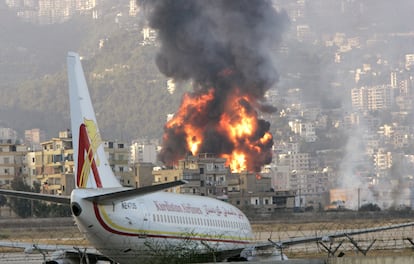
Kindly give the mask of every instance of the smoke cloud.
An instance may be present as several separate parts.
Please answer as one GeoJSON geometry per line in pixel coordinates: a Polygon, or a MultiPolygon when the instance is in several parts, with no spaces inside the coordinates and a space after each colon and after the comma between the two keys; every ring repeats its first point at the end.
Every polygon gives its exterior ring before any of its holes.
{"type": "MultiPolygon", "coordinates": [[[[139,2],[146,12],[151,27],[157,30],[161,46],[156,58],[156,63],[160,71],[165,75],[176,80],[191,80],[195,91],[187,96],[196,101],[208,94],[213,94],[213,98],[208,100],[201,111],[196,111],[197,106],[188,107],[182,115],[183,123],[189,123],[201,131],[203,140],[197,152],[222,153],[227,154],[232,152],[236,145],[243,145],[243,139],[238,139],[237,143],[229,139],[228,135],[218,126],[223,114],[233,111],[229,105],[236,94],[242,99],[236,99],[237,103],[252,115],[257,116],[257,111],[267,112],[276,111],[275,107],[266,104],[264,98],[265,92],[277,82],[278,74],[270,59],[271,50],[280,42],[282,33],[288,22],[287,13],[275,11],[270,1],[232,0],[153,0],[139,2]]],[[[187,134],[183,128],[178,126],[165,128],[163,148],[159,158],[168,165],[184,156],[189,150],[185,143],[187,134]]],[[[270,124],[264,120],[257,120],[257,129],[246,141],[256,142],[263,154],[250,161],[249,169],[254,170],[271,161],[271,149],[273,142],[257,143],[269,130],[270,124]]],[[[249,151],[247,145],[244,150],[249,151]]]]}

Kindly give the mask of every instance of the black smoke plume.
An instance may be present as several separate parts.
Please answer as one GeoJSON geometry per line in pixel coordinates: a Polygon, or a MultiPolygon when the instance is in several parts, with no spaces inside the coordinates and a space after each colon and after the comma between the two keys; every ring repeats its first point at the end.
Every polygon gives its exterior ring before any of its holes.
{"type": "MultiPolygon", "coordinates": [[[[204,140],[198,152],[221,153],[231,153],[234,144],[222,132],[217,130],[217,123],[226,106],[229,97],[235,93],[236,89],[240,95],[244,95],[253,100],[241,102],[247,107],[248,111],[276,111],[274,107],[265,104],[264,97],[265,92],[278,80],[278,74],[271,61],[269,55],[280,41],[282,33],[288,21],[287,13],[275,11],[270,1],[257,0],[137,0],[148,17],[149,25],[158,31],[158,35],[161,45],[156,61],[159,70],[168,77],[178,80],[191,80],[194,85],[194,92],[190,95],[195,97],[208,93],[209,89],[214,89],[214,98],[206,108],[206,113],[202,113],[195,117],[193,112],[184,118],[186,122],[200,123],[204,131],[204,140]]],[[[185,133],[179,128],[165,128],[163,148],[159,159],[168,165],[184,156],[188,151],[185,141],[185,133]]],[[[260,146],[264,151],[263,156],[250,161],[250,170],[257,170],[263,165],[271,162],[271,150],[273,142],[260,146]]],[[[270,125],[267,121],[259,120],[259,126],[253,137],[259,137],[269,130],[270,125]]]]}

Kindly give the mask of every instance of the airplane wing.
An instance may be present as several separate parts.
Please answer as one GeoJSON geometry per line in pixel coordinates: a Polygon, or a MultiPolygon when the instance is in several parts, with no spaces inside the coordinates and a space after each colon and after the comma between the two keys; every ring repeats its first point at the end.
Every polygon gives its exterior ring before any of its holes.
{"type": "Polygon", "coordinates": [[[0,247],[13,248],[18,248],[23,249],[25,254],[35,254],[37,253],[43,255],[45,262],[43,263],[63,263],[67,264],[76,263],[88,263],[92,264],[97,263],[103,263],[114,264],[115,262],[103,255],[98,251],[94,248],[86,247],[80,247],[68,245],[62,245],[40,244],[26,242],[14,241],[10,241],[0,240],[0,247]],[[52,253],[49,258],[49,252],[53,252],[52,253]],[[47,257],[51,262],[46,261],[47,257]]]}
{"type": "Polygon", "coordinates": [[[11,240],[9,241],[4,240],[0,240],[0,247],[13,248],[17,248],[24,249],[24,253],[48,252],[62,250],[73,250],[74,248],[73,246],[65,245],[58,245],[40,244],[25,242],[11,240]]]}
{"type": "MultiPolygon", "coordinates": [[[[102,191],[103,193],[88,197],[87,200],[98,202],[103,202],[107,200],[116,200],[127,199],[130,197],[134,197],[138,195],[142,195],[163,190],[170,188],[188,183],[187,181],[183,180],[176,180],[178,181],[169,182],[150,186],[146,186],[138,188],[130,189],[124,189],[116,191],[110,188],[101,190],[97,188],[97,191],[102,191]]],[[[65,204],[70,204],[70,196],[60,196],[44,194],[29,192],[18,191],[12,190],[0,189],[0,195],[5,195],[20,198],[45,201],[58,203],[65,204]]]]}
{"type": "Polygon", "coordinates": [[[58,203],[65,204],[70,204],[70,197],[68,196],[60,196],[44,194],[29,192],[18,191],[12,190],[0,189],[0,194],[2,195],[13,196],[13,197],[29,199],[36,200],[40,200],[58,203]]]}
{"type": "Polygon", "coordinates": [[[276,247],[280,249],[286,247],[293,245],[306,243],[313,242],[328,242],[335,238],[344,237],[348,237],[350,236],[376,232],[407,227],[414,226],[414,222],[409,222],[405,223],[385,226],[376,227],[372,228],[358,229],[341,232],[337,232],[325,235],[321,235],[298,237],[293,238],[279,241],[275,242],[270,239],[266,242],[262,242],[254,246],[258,249],[264,249],[272,247],[276,247]]]}

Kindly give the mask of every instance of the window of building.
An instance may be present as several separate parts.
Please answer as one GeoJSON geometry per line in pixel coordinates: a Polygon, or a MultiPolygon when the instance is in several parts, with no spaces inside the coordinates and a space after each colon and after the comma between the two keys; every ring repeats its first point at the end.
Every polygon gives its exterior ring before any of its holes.
{"type": "Polygon", "coordinates": [[[125,148],[124,147],[124,145],[125,144],[122,143],[118,144],[118,148],[121,149],[125,148]]]}

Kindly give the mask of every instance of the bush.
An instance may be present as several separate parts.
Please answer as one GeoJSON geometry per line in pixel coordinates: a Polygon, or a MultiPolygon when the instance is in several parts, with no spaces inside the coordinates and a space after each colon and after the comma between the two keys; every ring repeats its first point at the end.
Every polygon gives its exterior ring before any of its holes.
{"type": "Polygon", "coordinates": [[[365,212],[371,211],[369,212],[376,211],[381,211],[381,209],[377,204],[369,203],[370,204],[365,204],[360,207],[358,211],[365,212]]]}

